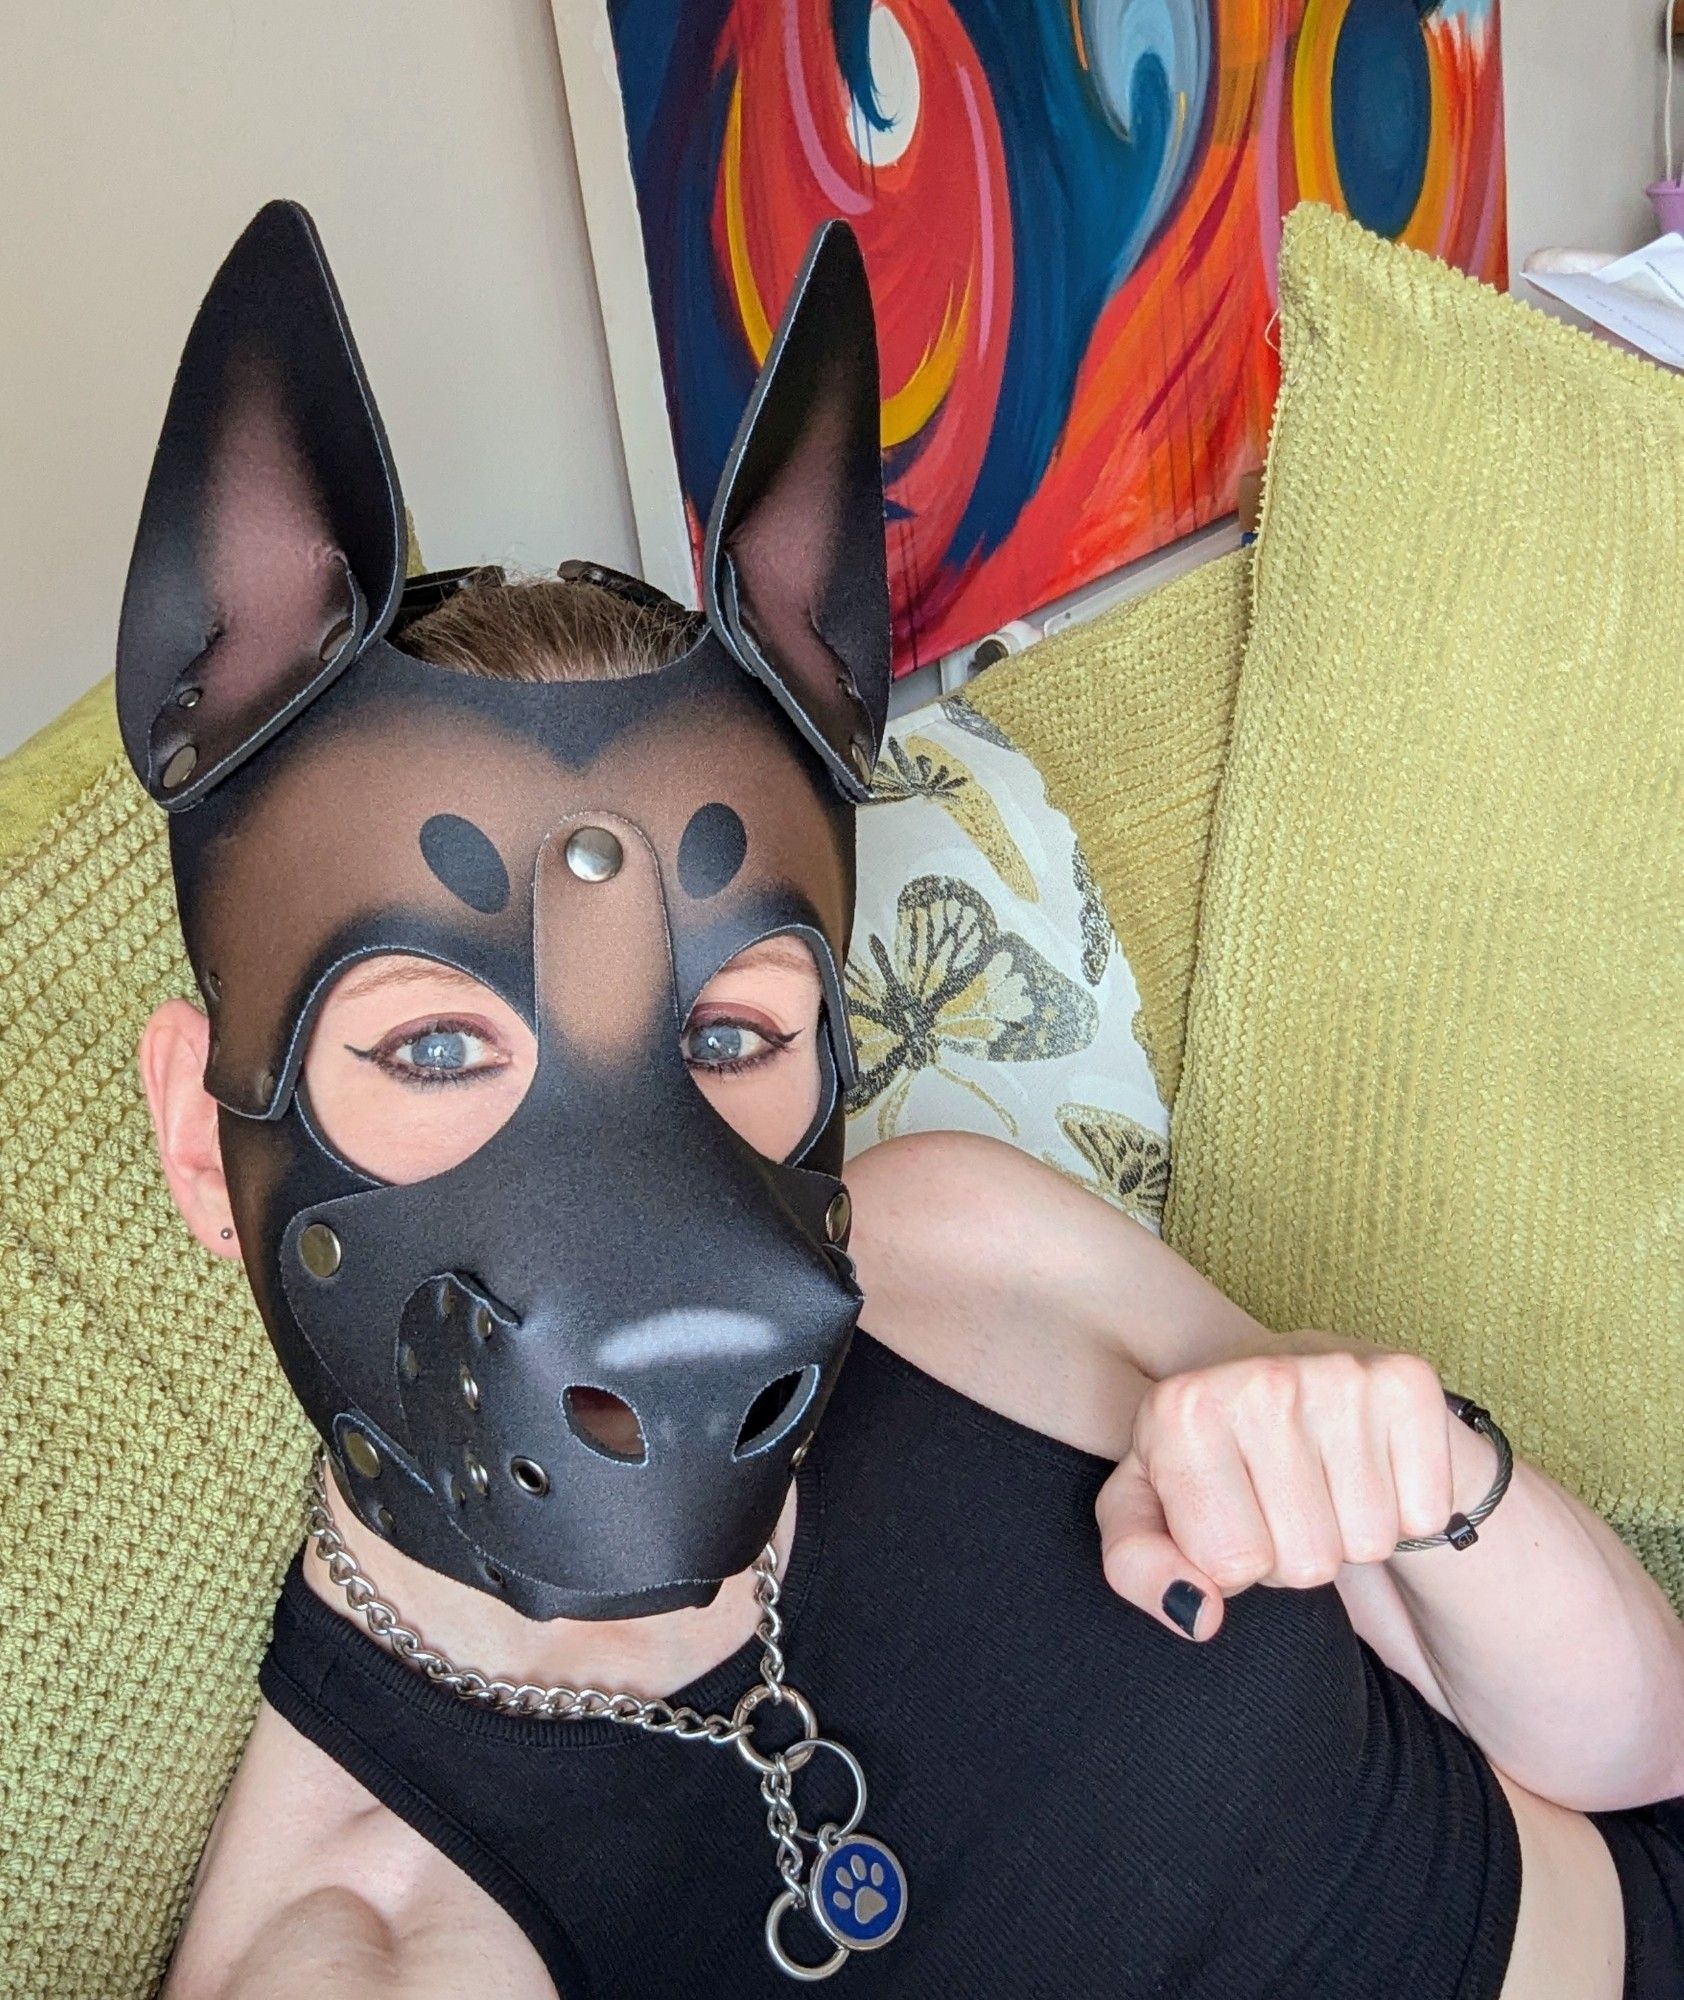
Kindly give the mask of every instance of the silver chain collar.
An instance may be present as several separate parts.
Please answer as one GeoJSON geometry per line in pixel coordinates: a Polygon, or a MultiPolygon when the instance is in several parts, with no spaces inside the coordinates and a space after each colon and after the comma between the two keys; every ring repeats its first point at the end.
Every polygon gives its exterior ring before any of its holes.
{"type": "Polygon", "coordinates": [[[874,1949],[896,1936],[906,1911],[907,1885],[903,1866],[883,1843],[857,1830],[866,1808],[866,1782],[859,1761],[842,1744],[820,1734],[812,1704],[786,1680],[777,1553],[770,1542],[753,1565],[758,1618],[754,1635],[762,1647],[760,1677],[739,1699],[729,1716],[630,1692],[517,1683],[457,1664],[425,1642],[378,1591],[341,1536],[328,1504],[325,1451],[316,1458],[307,1486],[307,1532],[332,1581],[373,1637],[409,1666],[455,1697],[504,1714],[542,1721],[605,1721],[678,1740],[733,1746],[758,1775],[783,1889],[767,1911],[766,1946],[778,1969],[799,1981],[821,1981],[841,1969],[852,1951],[874,1949]],[[846,1820],[803,1828],[792,1799],[794,1777],[822,1750],[841,1760],[855,1784],[855,1805],[846,1820]],[[791,1908],[809,1912],[836,1950],[813,1965],[790,1958],[781,1941],[781,1921],[791,1908]],[[753,1717],[764,1704],[793,1706],[803,1734],[779,1751],[763,1752],[753,1741],[753,1717]],[[802,1843],[817,1850],[810,1863],[802,1843]]]}

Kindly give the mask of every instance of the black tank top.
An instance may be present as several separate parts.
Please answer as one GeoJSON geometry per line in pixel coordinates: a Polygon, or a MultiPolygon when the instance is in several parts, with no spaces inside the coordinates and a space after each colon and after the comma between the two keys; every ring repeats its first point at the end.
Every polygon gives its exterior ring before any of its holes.
{"type": "MultiPolygon", "coordinates": [[[[844,1997],[1162,1996],[1162,2000],[1490,2000],[1499,1990],[1516,1926],[1521,1858],[1508,1804],[1480,1751],[1356,1639],[1335,1591],[1250,1590],[1231,1602],[1220,1635],[1200,1647],[1177,1638],[1112,1594],[1103,1580],[1092,1504],[1111,1467],[984,1409],[859,1334],[798,1481],[798,1521],[783,1594],[789,1679],[862,1763],[870,1786],[863,1826],[900,1856],[910,1885],[900,1934],[839,1973],[844,1997]]],[[[483,1712],[436,1688],[311,1594],[299,1556],[286,1578],[260,1683],[268,1702],[508,1909],[537,1949],[563,1998],[786,1995],[796,1989],[767,1959],[761,1928],[779,1882],[755,1776],[735,1750],[647,1736],[607,1722],[546,1723],[483,1712]]],[[[728,1712],[759,1672],[753,1641],[673,1699],[728,1712]]],[[[795,1792],[805,1825],[844,1809],[851,1792],[837,1759],[817,1756],[795,1792]]],[[[784,1928],[798,1957],[825,1955],[808,1917],[784,1928]]]]}

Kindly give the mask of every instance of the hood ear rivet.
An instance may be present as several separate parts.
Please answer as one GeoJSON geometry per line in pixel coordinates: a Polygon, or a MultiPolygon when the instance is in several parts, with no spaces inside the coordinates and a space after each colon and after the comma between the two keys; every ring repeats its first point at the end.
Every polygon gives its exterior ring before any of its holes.
{"type": "Polygon", "coordinates": [[[482,1303],[475,1308],[472,1319],[472,1326],[474,1334],[483,1341],[490,1341],[494,1327],[494,1320],[489,1308],[482,1303]]]}
{"type": "Polygon", "coordinates": [[[195,745],[187,744],[177,749],[166,762],[162,773],[161,782],[166,789],[176,789],[190,776],[197,763],[197,751],[195,745]]]}
{"type": "Polygon", "coordinates": [[[618,873],[623,861],[623,851],[620,841],[606,828],[587,826],[581,828],[570,837],[565,849],[566,864],[578,879],[594,883],[608,880],[618,873]]]}
{"type": "Polygon", "coordinates": [[[846,1189],[842,1187],[832,1199],[826,1211],[825,1224],[828,1239],[834,1244],[841,1243],[848,1233],[852,1218],[851,1199],[846,1189]]]}
{"type": "Polygon", "coordinates": [[[480,1393],[478,1383],[465,1365],[460,1369],[460,1386],[464,1402],[469,1410],[478,1412],[480,1400],[480,1393]]]}
{"type": "Polygon", "coordinates": [[[334,1274],[342,1262],[342,1246],[335,1232],[324,1223],[316,1222],[305,1227],[298,1240],[299,1257],[312,1276],[324,1279],[334,1274]]]}
{"type": "Polygon", "coordinates": [[[490,1480],[488,1470],[471,1450],[463,1452],[464,1466],[469,1484],[478,1498],[485,1498],[489,1490],[490,1480]]]}
{"type": "Polygon", "coordinates": [[[875,763],[868,743],[863,738],[854,737],[849,746],[850,761],[856,774],[863,786],[870,787],[874,773],[875,763]]]}
{"type": "Polygon", "coordinates": [[[183,687],[176,695],[176,704],[183,709],[189,709],[197,705],[202,695],[202,690],[196,686],[183,687]]]}
{"type": "Polygon", "coordinates": [[[405,1342],[400,1348],[398,1357],[400,1371],[406,1380],[413,1381],[418,1378],[420,1371],[420,1360],[413,1346],[405,1342]]]}
{"type": "Polygon", "coordinates": [[[214,971],[207,971],[205,975],[204,989],[208,998],[213,1001],[221,1000],[223,990],[220,976],[214,971]]]}
{"type": "Polygon", "coordinates": [[[382,1533],[389,1537],[394,1533],[396,1524],[394,1516],[388,1507],[381,1505],[375,1509],[376,1523],[382,1533]]]}
{"type": "Polygon", "coordinates": [[[381,1461],[378,1451],[370,1440],[362,1432],[348,1428],[344,1436],[343,1451],[354,1469],[364,1477],[372,1479],[380,1473],[381,1461]]]}
{"type": "Polygon", "coordinates": [[[324,665],[335,656],[352,629],[353,622],[349,617],[338,620],[324,635],[319,646],[318,657],[324,665]]]}

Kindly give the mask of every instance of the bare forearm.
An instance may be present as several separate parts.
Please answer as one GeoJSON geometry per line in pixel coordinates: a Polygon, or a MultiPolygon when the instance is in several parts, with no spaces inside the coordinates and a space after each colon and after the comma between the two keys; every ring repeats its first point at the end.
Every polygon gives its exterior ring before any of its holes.
{"type": "MultiPolygon", "coordinates": [[[[1608,1809],[1684,1794],[1684,1629],[1662,1593],[1606,1523],[1535,1468],[1518,1462],[1509,1492],[1468,1550],[1439,1549],[1395,1556],[1386,1567],[1456,1720],[1506,1774],[1539,1794],[1584,1811],[1608,1809]]],[[[1457,1499],[1464,1511],[1489,1485],[1495,1457],[1488,1442],[1459,1424],[1452,1424],[1457,1499]]]]}
{"type": "MultiPolygon", "coordinates": [[[[1613,1809],[1684,1794],[1684,1627],[1655,1583],[1606,1522],[1536,1468],[1517,1460],[1510,1489],[1467,1550],[1446,1547],[1394,1555],[1382,1568],[1446,1709],[1495,1764],[1515,1781],[1563,1805],[1586,1811],[1613,1809]]],[[[1448,1423],[1456,1508],[1465,1513],[1488,1491],[1497,1465],[1491,1442],[1452,1418],[1448,1423]]],[[[1337,1348],[1375,1352],[1368,1344],[1321,1334],[1268,1332],[1235,1308],[1225,1358],[1337,1348]]],[[[1200,1349],[1222,1344],[1218,1319],[1201,1317],[1200,1349]]]]}
{"type": "MultiPolygon", "coordinates": [[[[1393,1556],[1383,1567],[1446,1708],[1501,1770],[1539,1795],[1583,1811],[1612,1809],[1684,1794],[1684,1628],[1662,1592],[1605,1522],[1539,1470],[1519,1460],[1508,1492],[1468,1550],[1441,1548],[1393,1556]]],[[[1235,1307],[1225,1319],[1202,1293],[1194,1294],[1199,1362],[1336,1348],[1375,1352],[1368,1344],[1321,1334],[1268,1332],[1235,1307]]],[[[1490,1441],[1452,1418],[1449,1422],[1456,1508],[1466,1513],[1489,1489],[1497,1463],[1490,1441]]]]}
{"type": "MultiPolygon", "coordinates": [[[[1604,1521],[1536,1468],[1518,1461],[1508,1493],[1467,1550],[1437,1549],[1393,1556],[1384,1567],[1445,1705],[1459,1724],[1507,1775],[1541,1795],[1583,1811],[1611,1809],[1684,1793],[1684,1628],[1659,1588],[1604,1521]]],[[[1201,1282],[1187,1297],[1198,1366],[1255,1354],[1301,1352],[1337,1347],[1374,1352],[1368,1344],[1320,1334],[1269,1332],[1236,1308],[1216,1309],[1201,1282]]],[[[1490,1441],[1452,1418],[1449,1422],[1456,1506],[1464,1513],[1488,1491],[1497,1463],[1490,1441]]],[[[1153,1357],[1160,1367],[1170,1357],[1162,1343],[1153,1357]]]]}
{"type": "MultiPolygon", "coordinates": [[[[1394,1557],[1382,1567],[1447,1708],[1501,1769],[1531,1790],[1582,1810],[1608,1809],[1684,1793],[1684,1627],[1655,1583],[1605,1522],[1537,1469],[1520,1463],[1506,1497],[1467,1551],[1444,1548],[1394,1557]]],[[[1324,1334],[1272,1333],[1237,1307],[1166,1247],[1081,1192],[1046,1186],[1048,1228],[1038,1229],[1027,1283],[1071,1297],[1094,1337],[1110,1338],[1133,1364],[1157,1379],[1250,1356],[1373,1347],[1324,1334]]],[[[1465,1511],[1488,1490],[1496,1460],[1489,1441],[1450,1418],[1456,1504],[1465,1511]]]]}
{"type": "MultiPolygon", "coordinates": [[[[1038,1393],[1055,1411],[1025,1419],[1096,1449],[1127,1451],[1136,1416],[1140,1375],[1157,1384],[1256,1357],[1379,1350],[1324,1334],[1270,1333],[1145,1230],[1036,1160],[986,1140],[946,1133],[897,1142],[857,1161],[856,1214],[872,1221],[868,1292],[908,1296],[907,1316],[923,1324],[948,1301],[970,1350],[987,1358],[991,1395],[1015,1368],[1026,1409],[1038,1393]],[[1104,1421],[1081,1430],[1095,1409],[1104,1421]]],[[[1474,1547],[1382,1559],[1369,1553],[1337,1572],[1354,1624],[1391,1665],[1452,1714],[1503,1771],[1539,1794],[1589,1811],[1684,1793],[1684,1631],[1653,1582],[1603,1522],[1534,1469],[1523,1466],[1474,1547]]],[[[1455,1505],[1465,1511],[1488,1489],[1493,1465],[1491,1445],[1446,1414],[1428,1371],[1424,1401],[1442,1419],[1455,1505]]],[[[1143,1591],[1142,1606],[1157,1614],[1158,1598],[1143,1591]]]]}

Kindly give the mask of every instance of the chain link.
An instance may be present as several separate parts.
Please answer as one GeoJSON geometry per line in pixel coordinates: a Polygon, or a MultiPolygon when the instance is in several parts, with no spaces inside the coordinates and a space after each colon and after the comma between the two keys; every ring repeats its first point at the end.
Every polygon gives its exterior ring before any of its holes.
{"type": "Polygon", "coordinates": [[[767,1825],[776,1847],[776,1865],[797,1910],[805,1908],[807,1900],[805,1856],[799,1843],[802,1831],[792,1800],[793,1772],[784,1755],[780,1753],[771,1758],[771,1767],[761,1778],[760,1789],[767,1806],[767,1825]]]}
{"type": "Polygon", "coordinates": [[[379,1591],[348,1549],[329,1508],[325,1451],[313,1466],[308,1489],[307,1532],[331,1579],[374,1638],[436,1686],[461,1699],[509,1715],[549,1721],[605,1721],[676,1740],[733,1746],[757,1772],[782,1890],[768,1911],[764,1932],[768,1950],[778,1969],[802,1983],[825,1980],[847,1963],[850,1947],[840,1943],[827,1959],[812,1965],[791,1959],[782,1943],[780,1928],[785,1911],[812,1909],[811,1878],[803,1841],[817,1848],[821,1859],[856,1829],[866,1804],[865,1776],[853,1754],[821,1734],[810,1702],[787,1682],[776,1550],[770,1542],[753,1565],[756,1633],[762,1654],[758,1679],[746,1689],[729,1716],[623,1691],[516,1683],[455,1662],[423,1641],[379,1591]],[[792,1797],[794,1778],[821,1749],[839,1755],[855,1782],[856,1804],[845,1823],[828,1822],[815,1833],[803,1827],[792,1797]],[[793,1707],[800,1735],[781,1749],[764,1751],[752,1741],[753,1716],[765,1705],[793,1707]]]}
{"type": "MultiPolygon", "coordinates": [[[[620,1691],[515,1683],[457,1663],[424,1642],[377,1589],[346,1546],[328,1507],[325,1453],[314,1464],[308,1491],[307,1531],[333,1582],[376,1639],[435,1685],[462,1700],[518,1717],[548,1721],[607,1721],[653,1734],[720,1745],[750,1741],[754,1704],[741,1703],[733,1717],[620,1691]]],[[[755,1632],[763,1648],[760,1677],[767,1699],[779,1704],[793,1699],[808,1722],[812,1711],[785,1685],[776,1549],[769,1543],[754,1565],[755,1597],[760,1613],[755,1632]]],[[[781,1757],[770,1760],[758,1760],[784,1772],[784,1807],[788,1808],[788,1770],[781,1757]]],[[[782,1854],[782,1836],[773,1830],[780,1843],[779,1871],[789,1880],[782,1854]]]]}

